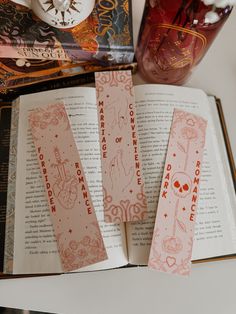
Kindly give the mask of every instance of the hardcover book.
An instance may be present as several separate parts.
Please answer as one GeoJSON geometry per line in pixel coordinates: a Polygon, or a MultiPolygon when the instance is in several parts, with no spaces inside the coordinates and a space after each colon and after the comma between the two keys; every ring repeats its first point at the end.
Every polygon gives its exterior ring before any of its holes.
{"type": "MultiPolygon", "coordinates": [[[[149,256],[156,214],[171,123],[174,109],[184,110],[203,117],[208,123],[202,169],[201,182],[193,249],[192,262],[218,258],[234,257],[236,253],[236,221],[235,216],[236,200],[234,187],[235,181],[235,169],[225,129],[225,125],[220,107],[214,97],[208,97],[203,91],[191,88],[159,85],[142,85],[135,87],[137,129],[140,143],[140,155],[147,199],[148,218],[140,222],[110,223],[104,222],[104,214],[98,123],[98,119],[95,87],[75,87],[42,92],[19,97],[12,107],[10,153],[7,200],[5,183],[4,192],[1,196],[1,216],[6,215],[6,226],[5,249],[1,251],[1,256],[4,261],[4,273],[18,275],[52,273],[58,273],[62,272],[54,234],[37,159],[28,123],[28,116],[30,111],[39,105],[53,103],[64,100],[65,105],[88,184],[108,256],[108,260],[80,269],[84,271],[108,269],[130,265],[147,265],[149,256]]],[[[4,123],[3,127],[8,128],[6,110],[11,111],[8,107],[3,106],[1,112],[5,112],[4,123]]],[[[9,131],[4,131],[6,144],[9,140],[9,131]]],[[[5,168],[1,165],[2,176],[6,176],[5,168]]],[[[181,232],[180,228],[176,228],[176,237],[181,232]]],[[[3,158],[1,162],[6,166],[7,160],[3,158]]],[[[73,246],[67,253],[73,255],[73,246]]],[[[185,268],[184,262],[177,267],[185,268]]],[[[186,211],[182,211],[180,215],[185,215],[186,211]]]]}
{"type": "MultiPolygon", "coordinates": [[[[0,58],[35,59],[78,61],[98,61],[104,64],[129,63],[132,62],[134,54],[132,32],[132,12],[130,0],[114,0],[106,1],[96,0],[94,8],[92,12],[87,18],[77,25],[69,28],[61,29],[51,26],[40,19],[29,8],[17,3],[24,3],[24,1],[12,1],[0,0],[0,58]]],[[[46,14],[52,12],[58,13],[53,1],[46,1],[43,5],[46,14]]],[[[76,14],[77,6],[81,3],[78,1],[71,1],[70,7],[63,14],[72,12],[76,14]]]]}
{"type": "Polygon", "coordinates": [[[134,73],[137,67],[137,63],[123,64],[116,64],[104,66],[95,62],[86,61],[80,62],[76,62],[57,60],[18,59],[1,58],[0,61],[0,99],[12,99],[23,93],[30,93],[33,91],[40,91],[40,88],[52,89],[55,85],[60,86],[73,86],[73,84],[79,85],[87,83],[94,82],[94,72],[109,70],[130,69],[134,73]],[[43,86],[40,87],[39,83],[42,83],[43,86]]]}

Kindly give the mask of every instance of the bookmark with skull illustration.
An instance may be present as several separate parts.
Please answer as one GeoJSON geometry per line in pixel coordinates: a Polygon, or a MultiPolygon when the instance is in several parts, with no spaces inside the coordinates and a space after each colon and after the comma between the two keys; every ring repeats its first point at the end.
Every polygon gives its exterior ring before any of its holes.
{"type": "Polygon", "coordinates": [[[175,110],[172,123],[167,153],[160,193],[154,230],[149,260],[149,267],[164,272],[182,275],[188,275],[190,272],[193,240],[197,206],[203,153],[207,123],[203,118],[181,110],[175,110]]]}

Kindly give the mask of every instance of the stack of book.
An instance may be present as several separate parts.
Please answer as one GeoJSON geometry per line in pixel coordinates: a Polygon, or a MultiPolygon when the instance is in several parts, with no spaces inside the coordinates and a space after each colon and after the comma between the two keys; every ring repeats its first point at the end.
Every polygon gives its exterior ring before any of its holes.
{"type": "Polygon", "coordinates": [[[134,55],[132,24],[132,15],[131,0],[101,1],[96,0],[94,8],[91,14],[79,24],[73,27],[64,29],[60,29],[49,25],[40,19],[28,8],[20,4],[26,1],[0,1],[0,2],[0,92],[3,98],[5,94],[11,90],[19,89],[20,87],[46,81],[68,77],[77,76],[77,83],[81,80],[82,83],[92,81],[94,72],[105,68],[110,69],[127,67],[127,64],[132,63],[134,55]]]}

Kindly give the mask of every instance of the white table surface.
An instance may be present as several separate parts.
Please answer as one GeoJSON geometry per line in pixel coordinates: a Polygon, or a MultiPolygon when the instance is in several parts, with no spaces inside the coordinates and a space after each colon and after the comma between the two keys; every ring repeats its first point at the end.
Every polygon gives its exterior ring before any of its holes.
{"type": "MultiPolygon", "coordinates": [[[[236,313],[236,260],[222,261],[193,265],[191,277],[187,278],[182,278],[151,271],[145,268],[134,268],[104,271],[90,273],[72,274],[48,277],[0,280],[0,306],[4,306],[58,313],[104,314],[133,313],[138,314],[151,313],[170,314],[174,313],[189,314],[231,314],[236,313]]],[[[187,86],[202,88],[209,94],[214,94],[221,98],[234,155],[236,158],[236,24],[236,8],[202,62],[195,71],[187,86]]],[[[134,20],[140,11],[143,1],[134,0],[134,20]]],[[[142,83],[141,79],[136,75],[134,83],[142,83]]]]}

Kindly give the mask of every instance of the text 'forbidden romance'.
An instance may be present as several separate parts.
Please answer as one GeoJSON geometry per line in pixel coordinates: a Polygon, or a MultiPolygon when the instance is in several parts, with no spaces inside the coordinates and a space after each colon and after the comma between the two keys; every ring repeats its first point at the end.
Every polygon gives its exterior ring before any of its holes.
{"type": "Polygon", "coordinates": [[[49,105],[39,106],[29,114],[29,121],[45,188],[50,212],[62,265],[64,271],[70,271],[105,260],[107,257],[106,252],[93,206],[85,176],[77,148],[75,143],[66,111],[63,102],[49,105]]]}

